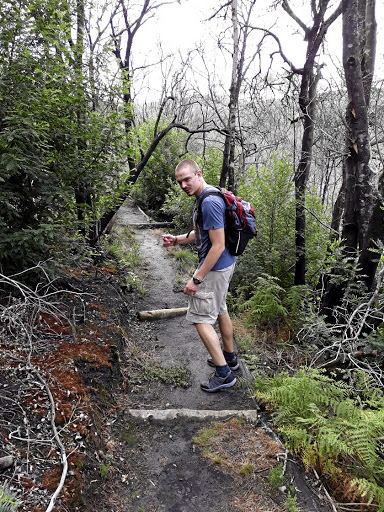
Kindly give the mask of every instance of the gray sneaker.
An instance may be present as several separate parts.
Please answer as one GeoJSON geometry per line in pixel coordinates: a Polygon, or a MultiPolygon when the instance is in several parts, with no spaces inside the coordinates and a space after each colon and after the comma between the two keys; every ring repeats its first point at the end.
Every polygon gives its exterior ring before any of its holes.
{"type": "MultiPolygon", "coordinates": [[[[234,359],[227,361],[226,361],[231,371],[235,371],[239,369],[239,364],[237,358],[235,357],[234,359]]],[[[215,368],[215,365],[211,357],[207,359],[207,364],[210,366],[215,368]]]]}
{"type": "Polygon", "coordinates": [[[208,381],[201,383],[201,390],[208,392],[215,392],[227,388],[234,386],[237,380],[234,376],[231,371],[224,377],[222,378],[215,373],[208,381]]]}

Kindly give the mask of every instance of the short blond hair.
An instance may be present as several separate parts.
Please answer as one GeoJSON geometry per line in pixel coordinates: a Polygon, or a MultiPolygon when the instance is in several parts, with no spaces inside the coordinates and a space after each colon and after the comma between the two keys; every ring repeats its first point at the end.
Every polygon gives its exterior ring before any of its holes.
{"type": "Polygon", "coordinates": [[[176,166],[175,173],[184,169],[189,169],[193,171],[195,175],[200,169],[200,168],[196,162],[194,160],[190,159],[184,159],[176,166]]]}

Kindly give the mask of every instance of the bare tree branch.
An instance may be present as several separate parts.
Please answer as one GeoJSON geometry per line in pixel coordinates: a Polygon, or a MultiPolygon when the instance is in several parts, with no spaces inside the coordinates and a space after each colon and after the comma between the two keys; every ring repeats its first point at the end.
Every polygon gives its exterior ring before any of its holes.
{"type": "MultiPolygon", "coordinates": [[[[279,53],[284,61],[291,69],[294,73],[299,74],[303,74],[303,68],[297,68],[294,65],[288,58],[283,51],[279,37],[271,31],[262,27],[250,26],[248,27],[255,30],[257,30],[262,31],[274,38],[278,45],[279,49],[278,53],[279,53]]],[[[273,55],[272,53],[271,56],[273,55]]]]}
{"type": "Polygon", "coordinates": [[[231,0],[228,1],[228,2],[219,7],[219,8],[209,19],[208,17],[208,21],[210,21],[216,17],[220,12],[231,5],[231,0]]]}
{"type": "MultiPolygon", "coordinates": [[[[282,6],[283,8],[289,15],[303,30],[306,36],[309,33],[310,29],[305,24],[292,10],[287,0],[283,0],[282,2],[282,6]]],[[[316,7],[315,2],[316,1],[312,0],[312,9],[315,13],[316,11],[316,7]]]]}

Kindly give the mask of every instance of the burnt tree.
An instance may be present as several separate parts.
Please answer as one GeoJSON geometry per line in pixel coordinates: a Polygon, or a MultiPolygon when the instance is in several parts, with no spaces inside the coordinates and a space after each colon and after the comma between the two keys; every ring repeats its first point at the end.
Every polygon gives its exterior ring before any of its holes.
{"type": "Polygon", "coordinates": [[[311,2],[311,7],[313,23],[311,27],[307,26],[292,10],[287,0],[283,0],[282,4],[283,8],[300,27],[304,32],[307,43],[306,58],[303,68],[299,69],[293,68],[294,73],[301,75],[301,80],[299,96],[299,105],[302,117],[303,129],[300,158],[295,174],[296,215],[295,226],[296,262],[294,284],[299,285],[305,284],[306,277],[306,250],[305,231],[306,227],[305,198],[307,184],[311,165],[316,113],[317,84],[320,77],[320,66],[315,62],[318,51],[328,29],[341,13],[341,3],[327,19],[325,18],[327,9],[329,5],[329,0],[322,0],[318,2],[311,2]]]}
{"type": "MultiPolygon", "coordinates": [[[[344,255],[359,259],[360,274],[370,291],[374,281],[379,258],[374,250],[377,240],[384,241],[383,205],[382,194],[383,190],[381,178],[378,187],[374,185],[370,162],[369,120],[368,115],[374,69],[376,44],[375,0],[343,0],[343,64],[348,95],[348,103],[346,111],[346,153],[341,193],[344,197],[343,219],[341,232],[344,255]]],[[[348,283],[345,281],[338,284],[329,283],[323,298],[321,312],[332,322],[332,309],[339,304],[348,283]]]]}

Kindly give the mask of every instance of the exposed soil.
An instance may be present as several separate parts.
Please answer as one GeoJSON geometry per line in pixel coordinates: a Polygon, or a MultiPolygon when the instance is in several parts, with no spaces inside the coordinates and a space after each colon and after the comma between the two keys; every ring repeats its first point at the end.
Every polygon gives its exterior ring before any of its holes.
{"type": "MultiPolygon", "coordinates": [[[[73,325],[49,312],[38,317],[39,344],[32,361],[50,385],[56,400],[56,422],[66,446],[69,464],[67,480],[53,511],[110,512],[282,512],[287,510],[288,491],[297,497],[297,510],[308,512],[328,512],[332,509],[315,481],[311,480],[300,465],[289,457],[254,400],[249,372],[243,362],[236,386],[224,392],[209,394],[200,390],[200,382],[210,376],[211,370],[206,363],[207,354],[193,327],[187,324],[184,316],[141,323],[136,316],[139,311],[183,307],[187,302],[178,279],[178,267],[169,250],[162,248],[161,232],[131,226],[149,219],[129,201],[118,212],[112,237],[122,237],[124,226],[130,226],[140,247],[141,263],[134,269],[145,291],[141,294],[132,282],[131,270],[117,272],[100,257],[99,265],[69,271],[62,285],[72,289],[74,294],[66,303],[73,325]],[[271,485],[271,472],[279,463],[287,465],[284,481],[277,485],[271,485]],[[145,411],[173,411],[179,411],[173,419],[157,420],[154,414],[146,415],[145,411]],[[250,422],[241,418],[241,411],[253,411],[254,421],[250,422]],[[228,411],[224,417],[211,419],[219,411],[228,411]]],[[[2,481],[9,480],[25,502],[21,509],[27,512],[44,512],[60,479],[61,467],[49,427],[49,405],[42,386],[26,364],[4,357],[0,373],[0,403],[3,409],[0,419],[0,455],[15,456],[15,466],[2,474],[2,481]],[[16,395],[22,401],[24,409],[16,405],[16,395]]],[[[11,350],[9,338],[1,337],[3,350],[11,350]]]]}

